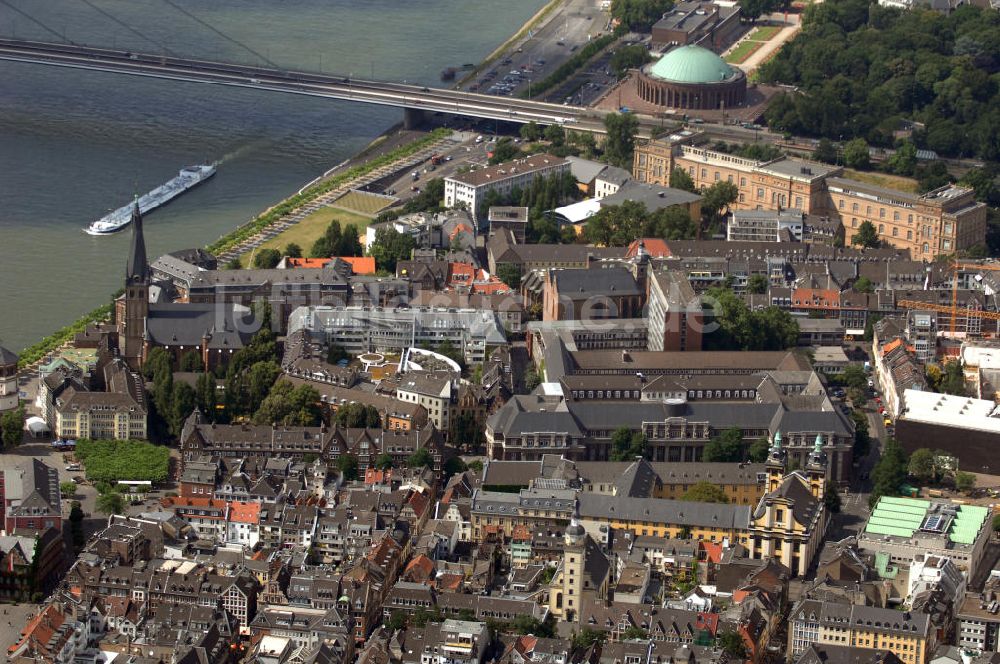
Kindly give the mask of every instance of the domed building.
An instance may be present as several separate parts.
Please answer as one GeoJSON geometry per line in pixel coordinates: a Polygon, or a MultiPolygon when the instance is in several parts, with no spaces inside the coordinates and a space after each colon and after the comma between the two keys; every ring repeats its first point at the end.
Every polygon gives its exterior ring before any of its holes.
{"type": "Polygon", "coordinates": [[[637,77],[638,94],[641,99],[652,104],[666,108],[700,110],[708,110],[737,107],[744,104],[746,100],[747,84],[745,75],[741,70],[728,64],[714,52],[700,46],[691,44],[675,48],[654,63],[639,71],[637,77]]]}

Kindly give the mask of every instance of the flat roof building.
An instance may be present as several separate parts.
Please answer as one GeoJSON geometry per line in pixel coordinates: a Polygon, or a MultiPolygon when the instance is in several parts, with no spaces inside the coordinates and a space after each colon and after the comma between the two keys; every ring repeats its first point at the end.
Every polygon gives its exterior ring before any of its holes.
{"type": "Polygon", "coordinates": [[[531,156],[506,162],[480,169],[458,174],[445,178],[445,207],[451,208],[463,204],[477,219],[486,216],[487,211],[482,209],[485,193],[492,191],[501,194],[508,194],[515,188],[521,189],[533,182],[535,178],[561,174],[570,172],[570,163],[565,159],[542,152],[531,156]]]}
{"type": "Polygon", "coordinates": [[[984,554],[991,535],[990,510],[986,507],[971,505],[958,505],[950,502],[883,496],[876,505],[863,530],[858,537],[859,550],[876,556],[876,565],[883,569],[896,568],[908,568],[917,554],[932,555],[950,558],[969,578],[973,577],[984,554]]]}

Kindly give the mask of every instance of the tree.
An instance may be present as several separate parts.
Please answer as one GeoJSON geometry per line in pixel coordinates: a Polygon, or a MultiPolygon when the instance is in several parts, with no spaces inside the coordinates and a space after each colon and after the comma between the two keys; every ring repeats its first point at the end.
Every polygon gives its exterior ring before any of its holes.
{"type": "Polygon", "coordinates": [[[342,235],[341,223],[337,220],[332,220],[328,225],[323,235],[316,239],[311,247],[310,256],[314,258],[327,258],[335,255],[340,246],[342,235]]]}
{"type": "Polygon", "coordinates": [[[113,490],[102,493],[98,495],[95,504],[97,511],[109,515],[124,514],[124,500],[122,496],[119,492],[113,490]]]}
{"type": "Polygon", "coordinates": [[[416,468],[425,467],[433,469],[434,463],[434,459],[430,452],[426,447],[422,447],[409,457],[407,463],[410,468],[416,468]]]}
{"type": "Polygon", "coordinates": [[[748,453],[750,461],[754,463],[761,463],[765,462],[768,456],[770,448],[770,444],[768,440],[762,437],[753,442],[750,447],[748,453]]]}
{"type": "Polygon", "coordinates": [[[407,619],[406,614],[401,610],[394,610],[391,614],[386,624],[386,626],[390,633],[397,631],[406,627],[407,619]]]}
{"type": "Polygon", "coordinates": [[[968,472],[960,471],[956,473],[954,478],[956,491],[957,490],[964,493],[971,491],[975,487],[977,479],[975,475],[968,472]]]}
{"type": "Polygon", "coordinates": [[[302,258],[303,254],[302,248],[299,244],[295,243],[290,243],[285,247],[284,255],[290,258],[302,258]]]}
{"type": "Polygon", "coordinates": [[[358,469],[359,467],[358,460],[354,455],[348,454],[343,454],[338,456],[335,463],[336,467],[346,481],[352,481],[358,479],[358,469]]]}
{"type": "Polygon", "coordinates": [[[394,228],[381,228],[376,231],[375,238],[369,250],[370,255],[375,258],[377,269],[395,274],[396,264],[399,260],[409,260],[416,243],[411,235],[397,232],[394,228]]]}
{"type": "Polygon", "coordinates": [[[170,429],[173,436],[178,437],[185,421],[195,408],[197,404],[197,394],[194,388],[184,382],[178,382],[173,384],[173,389],[170,418],[170,429]]]}
{"type": "Polygon", "coordinates": [[[522,125],[519,132],[522,139],[529,142],[535,142],[541,139],[542,133],[542,128],[533,120],[528,123],[523,125],[522,125]]]}
{"type": "Polygon", "coordinates": [[[833,514],[839,513],[841,509],[841,500],[838,492],[836,486],[826,480],[824,491],[824,505],[827,511],[833,514]]]}
{"type": "Polygon", "coordinates": [[[184,372],[199,372],[203,370],[203,365],[201,355],[196,351],[190,351],[183,354],[180,359],[179,366],[179,371],[184,372]]]}
{"type": "Polygon", "coordinates": [[[703,461],[710,462],[738,462],[743,460],[743,453],[742,430],[738,427],[730,427],[717,436],[713,437],[705,447],[703,453],[703,461]]]}
{"type": "Polygon", "coordinates": [[[790,314],[774,306],[752,311],[747,306],[745,302],[728,289],[716,287],[708,290],[703,299],[706,306],[706,325],[704,341],[707,350],[783,350],[798,345],[799,325],[790,314]]]}
{"type": "Polygon", "coordinates": [[[849,141],[844,145],[843,152],[843,158],[846,166],[853,169],[865,170],[870,168],[870,156],[869,147],[866,141],[862,138],[856,138],[849,141]]]}
{"type": "Polygon", "coordinates": [[[198,404],[198,408],[210,421],[214,422],[216,415],[216,407],[218,402],[217,393],[217,389],[214,376],[206,371],[202,373],[198,374],[198,379],[195,383],[194,389],[198,404]]]}
{"type": "Polygon", "coordinates": [[[945,365],[944,370],[941,374],[941,378],[937,389],[940,393],[962,396],[967,396],[968,394],[965,381],[964,372],[960,361],[952,361],[945,365]]]}
{"type": "Polygon", "coordinates": [[[836,146],[827,138],[822,138],[811,156],[814,160],[830,164],[836,164],[838,161],[838,154],[836,146]]]}
{"type": "Polygon", "coordinates": [[[683,190],[693,193],[697,193],[697,188],[691,175],[686,171],[680,168],[675,168],[670,172],[669,185],[672,188],[683,190]]]}
{"type": "Polygon", "coordinates": [[[376,428],[381,426],[381,415],[376,407],[355,402],[343,405],[338,408],[334,417],[334,422],[342,427],[355,428],[376,428]]]}
{"type": "Polygon", "coordinates": [[[638,119],[632,114],[609,113],[605,118],[606,140],[604,146],[604,156],[607,163],[631,170],[636,135],[638,131],[638,119]]]}
{"type": "Polygon", "coordinates": [[[68,482],[62,482],[59,484],[60,492],[64,498],[73,498],[76,494],[77,490],[77,486],[75,482],[70,481],[68,482]]]}
{"type": "Polygon", "coordinates": [[[320,397],[316,389],[307,384],[296,386],[289,382],[282,380],[274,384],[266,398],[261,403],[253,418],[254,424],[263,425],[276,423],[297,426],[315,426],[321,423],[321,414],[319,405],[320,397]]]}
{"type": "Polygon", "coordinates": [[[499,164],[514,159],[520,152],[520,148],[508,137],[503,137],[496,144],[489,159],[488,164],[493,165],[499,164]]]}
{"type": "Polygon", "coordinates": [[[541,377],[537,369],[533,365],[528,367],[524,374],[523,380],[524,388],[527,393],[530,393],[536,389],[541,383],[541,377]]]}
{"type": "Polygon", "coordinates": [[[649,32],[653,24],[661,18],[673,5],[673,0],[612,0],[611,7],[611,16],[632,31],[639,32],[649,32]]]}
{"type": "Polygon", "coordinates": [[[269,248],[259,250],[255,255],[253,262],[254,267],[260,269],[272,269],[277,266],[281,259],[281,254],[278,250],[269,248]]]}
{"type": "Polygon", "coordinates": [[[645,436],[640,432],[632,430],[626,427],[621,427],[613,432],[611,440],[611,449],[610,460],[615,461],[631,461],[639,457],[644,456],[647,443],[645,436]]]}
{"type": "Polygon", "coordinates": [[[739,190],[735,183],[724,181],[720,181],[714,183],[703,191],[701,207],[703,219],[708,223],[718,220],[728,212],[730,206],[739,199],[739,190]]]}
{"type": "Polygon", "coordinates": [[[857,293],[874,293],[874,286],[871,280],[867,276],[862,276],[855,281],[853,288],[857,293]]]}
{"type": "Polygon", "coordinates": [[[351,357],[347,351],[337,344],[331,343],[327,350],[327,362],[330,364],[337,364],[345,360],[349,360],[351,357]]]}
{"type": "Polygon", "coordinates": [[[379,470],[385,470],[393,468],[393,459],[390,453],[382,453],[374,460],[374,467],[379,470]]]}
{"type": "Polygon", "coordinates": [[[910,176],[914,174],[917,163],[917,148],[911,141],[904,141],[886,163],[887,170],[898,175],[906,176],[910,176]]]}
{"type": "Polygon", "coordinates": [[[586,649],[597,643],[602,643],[606,641],[607,637],[607,633],[603,631],[593,629],[589,627],[583,627],[580,632],[574,635],[572,639],[573,649],[580,650],[586,649]]]}
{"type": "Polygon", "coordinates": [[[565,131],[562,126],[555,124],[551,124],[546,127],[544,131],[544,138],[555,146],[561,146],[565,140],[565,131]]]}
{"type": "Polygon", "coordinates": [[[450,440],[457,447],[468,450],[473,450],[478,447],[482,440],[483,436],[483,430],[473,412],[465,411],[455,417],[452,424],[450,440]]]}
{"type": "Polygon", "coordinates": [[[519,289],[522,277],[520,268],[516,265],[512,263],[501,263],[497,268],[497,277],[512,289],[519,289]]]}
{"type": "Polygon", "coordinates": [[[918,481],[925,483],[930,483],[936,479],[935,460],[935,456],[933,452],[926,448],[919,448],[913,452],[910,456],[908,464],[908,473],[918,481]]]}
{"type": "Polygon", "coordinates": [[[711,503],[719,503],[726,504],[730,502],[728,497],[724,490],[718,485],[707,481],[702,481],[695,484],[682,495],[681,500],[694,502],[711,503]]]}
{"type": "Polygon", "coordinates": [[[627,46],[622,46],[618,47],[611,58],[609,65],[612,70],[620,77],[624,76],[628,70],[636,69],[649,62],[653,59],[644,43],[640,43],[627,46]]]}
{"type": "Polygon", "coordinates": [[[992,527],[995,532],[1000,532],[1000,514],[995,514],[992,520],[992,527]]]}
{"type": "Polygon", "coordinates": [[[876,228],[872,222],[866,220],[861,223],[858,229],[857,233],[852,237],[852,245],[858,245],[864,248],[877,248],[882,245],[876,228]]]}
{"type": "Polygon", "coordinates": [[[747,654],[746,646],[742,636],[737,632],[733,630],[729,630],[718,634],[719,644],[725,652],[732,658],[738,660],[742,660],[746,658],[747,654]]]}
{"type": "Polygon", "coordinates": [[[10,449],[19,445],[22,441],[23,437],[25,414],[23,406],[19,406],[18,408],[4,413],[0,416],[0,435],[4,449],[10,449]]]}
{"type": "Polygon", "coordinates": [[[466,471],[468,467],[460,457],[455,456],[448,459],[442,468],[444,477],[449,478],[455,475],[466,471]]]}
{"type": "Polygon", "coordinates": [[[870,499],[870,506],[874,506],[881,496],[899,496],[899,490],[906,478],[908,461],[905,452],[895,439],[890,438],[885,442],[882,455],[872,471],[873,488],[870,499]]]}
{"type": "Polygon", "coordinates": [[[222,269],[229,270],[237,270],[242,268],[242,264],[239,257],[234,257],[227,261],[222,269]]]}
{"type": "Polygon", "coordinates": [[[649,638],[647,630],[637,626],[633,625],[623,632],[620,638],[622,641],[637,640],[646,640],[649,638]]]}
{"type": "Polygon", "coordinates": [[[747,292],[753,294],[764,294],[768,291],[769,282],[766,276],[761,274],[752,274],[747,281],[747,292]]]}
{"type": "Polygon", "coordinates": [[[855,364],[851,364],[846,367],[841,375],[844,384],[850,388],[862,390],[867,386],[868,377],[863,367],[855,364]]]}

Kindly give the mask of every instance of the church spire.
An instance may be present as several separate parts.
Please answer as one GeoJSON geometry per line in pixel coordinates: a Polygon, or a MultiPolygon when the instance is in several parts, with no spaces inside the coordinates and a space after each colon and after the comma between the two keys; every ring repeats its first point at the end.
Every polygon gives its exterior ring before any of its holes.
{"type": "Polygon", "coordinates": [[[142,225],[142,219],[137,199],[132,210],[132,234],[131,243],[126,270],[126,282],[131,284],[148,282],[149,270],[142,225]]]}

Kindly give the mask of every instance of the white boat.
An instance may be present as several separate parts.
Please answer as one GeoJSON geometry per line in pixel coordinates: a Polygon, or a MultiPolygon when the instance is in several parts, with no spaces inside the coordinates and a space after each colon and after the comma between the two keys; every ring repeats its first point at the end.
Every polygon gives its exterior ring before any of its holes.
{"type": "MultiPolygon", "coordinates": [[[[203,164],[183,168],[174,178],[137,199],[140,212],[144,214],[165,204],[176,197],[211,177],[216,173],[216,164],[203,164]]],[[[130,203],[117,209],[89,225],[84,231],[92,235],[102,235],[114,233],[126,227],[131,221],[131,217],[134,204],[130,203]]]]}

